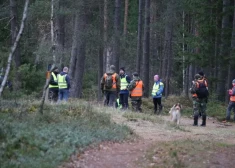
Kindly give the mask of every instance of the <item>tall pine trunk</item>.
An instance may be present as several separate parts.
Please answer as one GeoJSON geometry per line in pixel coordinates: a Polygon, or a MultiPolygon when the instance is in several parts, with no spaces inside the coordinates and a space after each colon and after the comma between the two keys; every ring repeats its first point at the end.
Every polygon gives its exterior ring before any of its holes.
{"type": "Polygon", "coordinates": [[[114,25],[114,47],[113,45],[114,53],[113,51],[114,57],[113,57],[114,59],[114,63],[117,71],[119,69],[119,65],[120,51],[120,36],[121,32],[120,34],[121,22],[121,0],[115,0],[115,8],[114,25]]]}
{"type": "MultiPolygon", "coordinates": [[[[104,72],[103,69],[103,58],[104,44],[102,43],[100,43],[99,48],[98,64],[98,76],[97,81],[98,85],[97,83],[98,89],[97,87],[98,91],[98,100],[101,100],[102,96],[100,88],[100,80],[104,72]]],[[[100,15],[99,24],[99,30],[100,28],[99,35],[100,37],[103,41],[103,18],[102,20],[103,12],[102,4],[103,3],[99,2],[99,17],[100,15]]]]}
{"type": "Polygon", "coordinates": [[[145,15],[144,30],[144,34],[143,51],[143,79],[145,87],[145,92],[144,96],[147,97],[149,96],[149,65],[150,43],[150,0],[145,0],[145,15]]]}
{"type": "Polygon", "coordinates": [[[108,0],[104,0],[103,18],[103,47],[104,45],[103,54],[103,65],[106,65],[104,66],[103,67],[103,72],[108,71],[108,64],[111,64],[108,62],[107,64],[107,59],[110,60],[112,60],[107,58],[108,50],[108,46],[107,42],[108,38],[108,0]]]}
{"type": "Polygon", "coordinates": [[[141,65],[142,45],[142,25],[143,15],[142,17],[143,9],[144,5],[143,4],[144,0],[139,0],[138,18],[138,32],[137,47],[137,53],[136,66],[136,70],[138,73],[139,75],[140,73],[141,65]]]}
{"type": "Polygon", "coordinates": [[[128,12],[129,0],[125,0],[125,7],[124,20],[124,28],[123,32],[124,36],[127,34],[127,30],[128,16],[128,12]]]}
{"type": "Polygon", "coordinates": [[[70,66],[71,66],[69,75],[71,79],[71,93],[70,91],[71,97],[81,98],[82,94],[82,84],[84,72],[85,65],[86,41],[87,13],[86,9],[84,5],[85,1],[82,1],[79,12],[76,13],[75,23],[74,32],[74,36],[72,50],[70,62],[70,66]]]}
{"type": "Polygon", "coordinates": [[[222,20],[222,24],[221,41],[219,55],[219,61],[218,78],[218,82],[217,89],[218,99],[222,101],[226,100],[225,99],[226,81],[226,70],[225,63],[226,65],[225,56],[228,55],[227,46],[228,48],[228,39],[226,31],[228,31],[229,23],[229,16],[227,12],[228,12],[230,3],[230,0],[223,0],[223,15],[224,13],[222,20]]]}

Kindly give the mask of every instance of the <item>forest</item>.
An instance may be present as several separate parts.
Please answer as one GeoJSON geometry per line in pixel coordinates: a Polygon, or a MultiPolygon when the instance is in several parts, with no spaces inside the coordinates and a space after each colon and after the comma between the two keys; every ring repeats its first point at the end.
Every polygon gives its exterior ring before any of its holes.
{"type": "MultiPolygon", "coordinates": [[[[40,98],[46,78],[46,73],[50,65],[58,66],[61,71],[63,66],[68,66],[72,85],[70,92],[70,97],[83,98],[92,97],[101,98],[99,87],[100,78],[111,64],[115,65],[117,73],[120,67],[124,67],[130,76],[134,71],[138,72],[146,85],[145,96],[150,96],[153,81],[153,75],[159,74],[165,86],[164,93],[166,97],[171,94],[190,96],[189,91],[194,75],[200,71],[204,72],[209,82],[210,95],[221,101],[228,100],[226,92],[231,86],[231,82],[235,75],[232,69],[234,65],[235,29],[235,20],[234,1],[228,0],[159,0],[117,0],[113,1],[105,0],[83,0],[79,1],[65,0],[30,0],[28,6],[27,16],[19,43],[13,55],[8,80],[12,83],[14,95],[33,94],[40,98]]],[[[1,1],[0,20],[0,56],[1,80],[5,74],[8,61],[8,57],[20,28],[25,4],[24,0],[1,1]]]]}

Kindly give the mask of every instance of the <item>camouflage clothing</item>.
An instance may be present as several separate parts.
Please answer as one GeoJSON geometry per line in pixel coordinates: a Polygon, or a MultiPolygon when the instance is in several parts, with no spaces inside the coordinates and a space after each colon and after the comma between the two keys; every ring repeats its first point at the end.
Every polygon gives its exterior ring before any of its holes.
{"type": "MultiPolygon", "coordinates": [[[[140,111],[140,112],[142,111],[141,107],[142,103],[142,99],[141,101],[142,96],[134,96],[136,97],[130,96],[131,100],[132,108],[134,111],[140,111]]],[[[127,88],[130,92],[131,91],[136,87],[136,83],[137,81],[141,81],[141,79],[137,76],[133,76],[133,79],[130,83],[127,88]]],[[[142,89],[144,90],[144,84],[142,89]]]]}
{"type": "Polygon", "coordinates": [[[197,99],[199,98],[193,98],[193,104],[194,116],[198,117],[199,115],[200,112],[202,116],[206,116],[206,110],[207,98],[197,99]]]}

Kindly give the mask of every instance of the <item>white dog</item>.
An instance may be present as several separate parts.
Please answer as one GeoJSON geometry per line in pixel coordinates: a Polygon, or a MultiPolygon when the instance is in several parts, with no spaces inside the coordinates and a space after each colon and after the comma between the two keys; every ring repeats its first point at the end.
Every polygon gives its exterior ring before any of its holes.
{"type": "Polygon", "coordinates": [[[171,121],[176,122],[177,122],[177,125],[181,124],[180,123],[181,111],[182,107],[180,103],[178,103],[174,105],[169,112],[171,117],[171,121]]]}

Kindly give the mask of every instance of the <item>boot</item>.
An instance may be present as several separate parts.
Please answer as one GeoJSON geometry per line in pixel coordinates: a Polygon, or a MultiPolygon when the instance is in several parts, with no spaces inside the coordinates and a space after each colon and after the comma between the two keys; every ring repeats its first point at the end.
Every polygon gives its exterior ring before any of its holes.
{"type": "Polygon", "coordinates": [[[194,116],[194,122],[193,126],[198,126],[198,116],[194,116]]]}
{"type": "Polygon", "coordinates": [[[202,118],[202,122],[201,126],[204,126],[205,128],[206,124],[206,115],[203,115],[202,118]]]}

